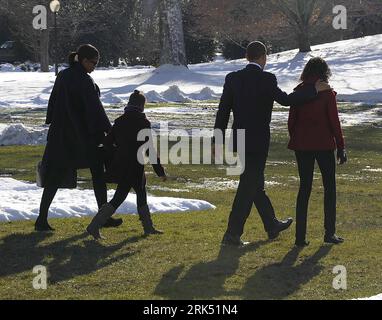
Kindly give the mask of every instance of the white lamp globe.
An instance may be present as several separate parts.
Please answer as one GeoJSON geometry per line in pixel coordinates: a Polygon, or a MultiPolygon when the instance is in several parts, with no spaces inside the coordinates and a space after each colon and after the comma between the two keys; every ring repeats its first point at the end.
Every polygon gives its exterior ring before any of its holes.
{"type": "Polygon", "coordinates": [[[60,2],[58,0],[54,0],[50,2],[50,9],[53,13],[57,13],[60,9],[60,2]]]}

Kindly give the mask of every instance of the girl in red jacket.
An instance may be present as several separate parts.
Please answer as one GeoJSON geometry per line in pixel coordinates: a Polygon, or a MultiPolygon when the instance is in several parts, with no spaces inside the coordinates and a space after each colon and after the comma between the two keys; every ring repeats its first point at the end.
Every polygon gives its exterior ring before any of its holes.
{"type": "MultiPolygon", "coordinates": [[[[303,246],[310,245],[306,240],[307,217],[308,205],[312,187],[315,162],[316,160],[321,172],[324,187],[325,243],[341,244],[344,240],[335,234],[336,228],[336,161],[334,152],[337,148],[337,159],[341,165],[347,162],[344,139],[339,119],[335,91],[329,90],[319,93],[317,99],[299,107],[292,107],[290,111],[288,125],[290,140],[288,148],[295,151],[300,179],[300,187],[297,200],[296,215],[296,246],[303,246]]],[[[312,58],[305,67],[301,77],[302,83],[294,90],[300,90],[308,84],[314,83],[320,79],[327,82],[331,75],[330,67],[322,58],[312,58]]]]}

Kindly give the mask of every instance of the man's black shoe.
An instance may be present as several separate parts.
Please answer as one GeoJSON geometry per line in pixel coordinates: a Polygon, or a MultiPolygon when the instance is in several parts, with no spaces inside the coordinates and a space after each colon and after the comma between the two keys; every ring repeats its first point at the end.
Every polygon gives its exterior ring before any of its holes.
{"type": "Polygon", "coordinates": [[[344,242],[345,240],[343,238],[339,237],[336,235],[330,235],[332,236],[325,235],[324,241],[325,243],[336,244],[340,244],[344,242]]]}
{"type": "Polygon", "coordinates": [[[103,227],[106,228],[114,228],[118,227],[123,224],[123,220],[121,219],[115,219],[111,217],[112,218],[109,218],[106,222],[103,227]]]}
{"type": "Polygon", "coordinates": [[[249,242],[244,242],[237,236],[233,236],[229,234],[225,234],[222,241],[222,245],[225,246],[237,247],[239,248],[244,247],[250,244],[249,242]]]}
{"type": "Polygon", "coordinates": [[[268,232],[268,236],[270,240],[276,239],[279,235],[279,233],[289,228],[293,222],[293,219],[291,218],[286,219],[288,220],[280,221],[276,222],[276,224],[271,231],[268,232]]]}

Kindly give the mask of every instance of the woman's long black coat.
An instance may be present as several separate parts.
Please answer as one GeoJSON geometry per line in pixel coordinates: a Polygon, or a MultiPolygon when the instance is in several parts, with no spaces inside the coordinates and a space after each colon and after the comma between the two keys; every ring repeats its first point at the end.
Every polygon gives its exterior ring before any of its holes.
{"type": "Polygon", "coordinates": [[[47,111],[46,124],[50,124],[46,149],[44,154],[43,161],[47,168],[56,168],[60,169],[67,168],[90,168],[101,159],[101,155],[97,147],[102,141],[105,134],[110,130],[111,125],[100,100],[100,92],[98,87],[80,63],[75,63],[74,65],[65,70],[60,72],[55,82],[53,90],[51,94],[47,111]]]}

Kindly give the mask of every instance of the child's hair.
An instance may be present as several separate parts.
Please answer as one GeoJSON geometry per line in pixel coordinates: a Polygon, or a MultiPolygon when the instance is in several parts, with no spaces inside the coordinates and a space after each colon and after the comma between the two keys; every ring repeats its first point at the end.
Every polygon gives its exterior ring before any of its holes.
{"type": "Polygon", "coordinates": [[[305,81],[313,77],[318,77],[322,80],[326,82],[328,81],[328,80],[332,75],[330,68],[325,60],[319,57],[315,57],[315,58],[310,59],[306,65],[303,71],[300,80],[305,81]]]}
{"type": "Polygon", "coordinates": [[[69,61],[69,65],[72,66],[77,62],[82,62],[85,58],[89,60],[92,59],[99,58],[100,56],[98,49],[92,45],[88,44],[84,44],[79,47],[76,52],[71,52],[68,59],[69,61]],[[76,56],[78,57],[76,60],[76,56]]]}
{"type": "Polygon", "coordinates": [[[131,94],[129,101],[129,105],[132,105],[138,107],[144,107],[146,102],[146,99],[142,92],[138,91],[140,90],[135,90],[134,93],[131,94]]]}

